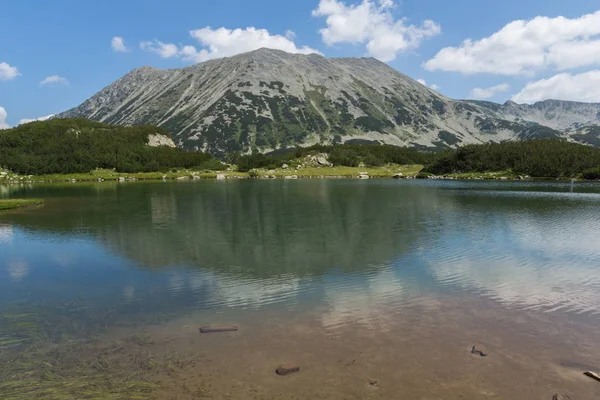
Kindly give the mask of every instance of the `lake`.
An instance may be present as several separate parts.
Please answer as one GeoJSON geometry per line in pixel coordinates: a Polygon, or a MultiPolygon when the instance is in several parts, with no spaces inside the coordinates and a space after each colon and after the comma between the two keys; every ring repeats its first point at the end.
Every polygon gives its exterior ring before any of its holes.
{"type": "Polygon", "coordinates": [[[600,370],[600,183],[353,180],[230,180],[0,186],[0,198],[44,198],[44,207],[0,213],[0,361],[12,366],[0,374],[0,398],[95,398],[362,399],[551,399],[555,393],[569,394],[574,400],[600,397],[600,384],[582,375],[585,370],[600,370]],[[200,334],[199,327],[214,324],[236,324],[238,332],[200,334]],[[283,362],[297,363],[301,372],[278,377],[273,370],[283,362]],[[486,358],[471,353],[472,345],[485,349],[486,358]]]}

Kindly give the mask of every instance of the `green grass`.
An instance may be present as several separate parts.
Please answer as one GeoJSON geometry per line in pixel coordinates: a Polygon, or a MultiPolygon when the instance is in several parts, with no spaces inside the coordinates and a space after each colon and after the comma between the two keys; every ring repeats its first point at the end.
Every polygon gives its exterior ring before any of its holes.
{"type": "MultiPolygon", "coordinates": [[[[182,170],[163,172],[121,173],[110,170],[100,170],[87,173],[20,176],[11,179],[12,182],[76,182],[117,181],[121,179],[127,180],[151,180],[204,179],[215,179],[219,173],[229,178],[249,178],[251,174],[244,172],[232,171],[182,170]]],[[[273,173],[268,173],[266,168],[254,170],[258,177],[270,175],[282,178],[289,175],[296,175],[300,178],[323,177],[339,177],[350,178],[357,177],[360,172],[367,172],[371,178],[389,178],[399,173],[406,177],[414,176],[424,167],[420,165],[400,165],[390,164],[382,167],[347,167],[343,166],[325,167],[306,167],[298,169],[293,168],[283,169],[275,169],[273,173]]],[[[0,210],[4,208],[0,204],[0,210]]]]}
{"type": "Polygon", "coordinates": [[[306,167],[298,169],[291,168],[285,169],[276,169],[270,173],[264,169],[256,170],[258,176],[268,176],[283,177],[292,175],[296,175],[300,178],[323,177],[338,177],[349,178],[358,177],[360,172],[367,172],[370,177],[375,178],[390,178],[397,174],[401,173],[405,177],[415,176],[424,167],[421,165],[396,165],[390,164],[390,165],[379,167],[347,167],[343,166],[325,167],[306,167]]]}
{"type": "Polygon", "coordinates": [[[43,201],[38,199],[0,199],[0,211],[14,209],[43,204],[43,201]]]}
{"type": "MultiPolygon", "coordinates": [[[[118,337],[103,338],[107,324],[115,322],[108,313],[98,313],[91,307],[77,307],[71,310],[70,307],[37,305],[3,307],[0,312],[0,398],[10,400],[49,399],[165,399],[164,393],[178,381],[178,373],[197,369],[202,355],[190,353],[169,352],[165,354],[161,351],[162,343],[158,343],[147,333],[125,328],[118,337]]],[[[193,384],[199,390],[206,391],[205,383],[200,379],[193,384]]]]}
{"type": "Polygon", "coordinates": [[[221,173],[232,177],[236,176],[247,177],[247,174],[240,173],[233,171],[209,171],[203,170],[199,171],[186,169],[164,172],[119,173],[112,170],[99,169],[88,173],[60,174],[37,175],[29,176],[20,176],[12,181],[27,182],[51,182],[90,181],[96,181],[100,180],[107,181],[116,181],[123,177],[126,180],[160,180],[165,179],[170,180],[186,178],[193,179],[205,179],[216,178],[217,174],[221,173]]]}

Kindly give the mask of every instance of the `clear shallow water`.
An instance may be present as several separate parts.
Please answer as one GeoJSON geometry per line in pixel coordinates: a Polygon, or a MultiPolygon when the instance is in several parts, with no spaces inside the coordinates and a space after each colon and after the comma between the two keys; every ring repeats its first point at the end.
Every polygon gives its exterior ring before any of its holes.
{"type": "Polygon", "coordinates": [[[279,181],[116,183],[2,187],[0,196],[45,198],[45,207],[0,214],[0,309],[16,312],[21,308],[52,305],[66,311],[94,309],[85,316],[92,332],[108,313],[117,321],[152,321],[154,317],[204,311],[242,314],[251,310],[287,310],[295,315],[317,310],[324,327],[336,327],[352,321],[368,321],[378,307],[406,307],[443,294],[492,299],[511,309],[539,310],[563,315],[584,313],[591,320],[599,319],[600,300],[600,185],[577,183],[571,192],[570,183],[309,180],[279,181]]]}

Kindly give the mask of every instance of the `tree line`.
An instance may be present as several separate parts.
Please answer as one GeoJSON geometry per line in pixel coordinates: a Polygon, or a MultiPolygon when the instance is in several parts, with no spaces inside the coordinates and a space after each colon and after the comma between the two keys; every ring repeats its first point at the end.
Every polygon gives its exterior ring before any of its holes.
{"type": "Polygon", "coordinates": [[[0,131],[0,166],[20,174],[86,173],[98,168],[115,169],[119,172],[133,173],[138,172],[164,171],[173,168],[205,167],[209,169],[223,169],[224,165],[207,153],[187,151],[166,146],[154,147],[148,146],[149,134],[159,134],[171,137],[170,133],[164,129],[151,126],[124,127],[105,124],[83,119],[53,119],[53,120],[33,122],[21,125],[11,129],[0,131]]]}
{"type": "MultiPolygon", "coordinates": [[[[123,127],[105,124],[84,119],[56,119],[29,123],[11,129],[0,131],[0,166],[21,174],[86,173],[98,168],[114,169],[122,173],[163,171],[175,168],[193,168],[219,170],[225,169],[225,165],[207,153],[163,146],[157,147],[148,147],[149,135],[153,134],[170,135],[166,129],[150,126],[123,127]]],[[[455,173],[510,171],[515,174],[537,177],[569,177],[582,176],[586,179],[600,179],[600,149],[579,144],[547,139],[536,139],[524,141],[468,145],[455,149],[434,152],[380,144],[339,144],[281,149],[269,154],[229,154],[227,161],[238,166],[238,170],[243,172],[258,168],[274,169],[309,155],[327,153],[329,162],[339,166],[380,166],[388,164],[425,164],[424,172],[439,175],[455,173]]]]}
{"type": "Polygon", "coordinates": [[[600,149],[584,145],[557,140],[541,139],[523,141],[467,145],[451,151],[447,151],[436,161],[425,167],[424,171],[438,175],[456,173],[504,171],[510,171],[516,174],[527,175],[534,177],[574,177],[582,174],[586,179],[600,179],[600,149]]]}

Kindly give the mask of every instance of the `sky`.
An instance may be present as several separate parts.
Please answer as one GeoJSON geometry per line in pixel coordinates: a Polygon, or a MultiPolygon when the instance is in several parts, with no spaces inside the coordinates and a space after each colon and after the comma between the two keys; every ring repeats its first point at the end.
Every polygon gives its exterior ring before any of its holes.
{"type": "Polygon", "coordinates": [[[0,0],[0,129],[48,116],[76,106],[131,70],[146,65],[158,68],[178,68],[215,58],[229,56],[263,47],[276,48],[290,52],[305,53],[317,52],[327,57],[373,57],[449,97],[462,99],[468,98],[500,102],[532,103],[549,98],[600,103],[600,2],[596,0],[505,0],[501,1],[463,0],[253,0],[118,0],[89,1],[71,0],[38,1],[34,0],[0,0]]]}

